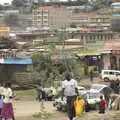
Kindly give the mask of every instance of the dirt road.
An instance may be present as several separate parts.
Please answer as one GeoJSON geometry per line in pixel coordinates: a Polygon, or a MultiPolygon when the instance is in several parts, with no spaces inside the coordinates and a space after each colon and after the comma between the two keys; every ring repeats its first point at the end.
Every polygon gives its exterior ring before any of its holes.
{"type": "MultiPolygon", "coordinates": [[[[13,102],[14,108],[15,116],[28,116],[33,114],[37,112],[40,112],[40,103],[35,101],[15,101],[13,102]]],[[[46,102],[44,103],[45,105],[45,110],[49,112],[54,113],[56,112],[56,109],[52,106],[52,102],[46,102]]]]}
{"type": "MultiPolygon", "coordinates": [[[[40,104],[38,102],[34,101],[14,101],[14,108],[16,119],[17,120],[40,120],[40,117],[39,119],[35,118],[32,117],[33,114],[40,111],[40,104]]],[[[107,112],[104,114],[102,115],[97,113],[99,112],[96,111],[92,111],[88,113],[84,113],[82,117],[77,120],[120,120],[120,111],[115,111],[107,112]]],[[[66,114],[65,114],[61,112],[57,112],[55,108],[52,106],[52,102],[45,102],[45,108],[46,108],[45,110],[51,113],[53,113],[53,114],[52,118],[47,119],[49,120],[67,120],[67,118],[66,114]]]]}

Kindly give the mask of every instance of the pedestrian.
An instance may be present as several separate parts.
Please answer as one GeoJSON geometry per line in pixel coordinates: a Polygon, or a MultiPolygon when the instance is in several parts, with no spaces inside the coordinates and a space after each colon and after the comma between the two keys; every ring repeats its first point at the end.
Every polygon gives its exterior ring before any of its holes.
{"type": "Polygon", "coordinates": [[[69,120],[73,120],[73,119],[75,116],[76,115],[75,110],[74,102],[76,99],[77,94],[78,96],[78,91],[77,87],[78,89],[77,82],[77,81],[71,78],[71,74],[70,73],[66,73],[65,78],[65,79],[62,83],[62,99],[63,101],[63,97],[64,95],[67,99],[67,112],[69,120]]]}
{"type": "Polygon", "coordinates": [[[40,101],[39,102],[44,99],[45,99],[45,91],[42,85],[40,83],[36,90],[37,91],[37,95],[36,100],[40,101]]]}
{"type": "Polygon", "coordinates": [[[12,101],[13,95],[12,89],[11,88],[11,84],[10,83],[6,83],[4,87],[4,88],[3,92],[4,90],[3,94],[4,98],[3,99],[3,104],[2,113],[1,114],[3,119],[5,120],[10,119],[15,120],[13,109],[12,101]]]}
{"type": "Polygon", "coordinates": [[[87,100],[85,100],[85,112],[89,112],[90,110],[90,106],[87,100]]]}
{"type": "Polygon", "coordinates": [[[100,96],[99,111],[99,113],[104,114],[105,112],[106,106],[106,102],[103,98],[103,96],[100,96]]]}
{"type": "Polygon", "coordinates": [[[4,88],[2,84],[0,84],[0,120],[2,119],[2,115],[1,114],[3,106],[3,92],[4,88]]]}
{"type": "Polygon", "coordinates": [[[2,119],[2,115],[1,112],[2,114],[3,102],[3,97],[4,96],[0,95],[0,120],[2,119]]]}
{"type": "Polygon", "coordinates": [[[90,79],[92,83],[93,81],[93,71],[91,69],[90,74],[90,79]]]}

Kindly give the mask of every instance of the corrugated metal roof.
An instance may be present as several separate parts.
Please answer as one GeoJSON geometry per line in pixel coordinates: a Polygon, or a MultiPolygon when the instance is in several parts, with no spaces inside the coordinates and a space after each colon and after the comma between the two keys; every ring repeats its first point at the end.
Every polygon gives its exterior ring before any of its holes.
{"type": "Polygon", "coordinates": [[[30,57],[10,57],[2,59],[0,63],[3,64],[22,64],[20,65],[24,64],[23,65],[27,64],[25,65],[30,64],[32,64],[32,58],[30,57]]]}

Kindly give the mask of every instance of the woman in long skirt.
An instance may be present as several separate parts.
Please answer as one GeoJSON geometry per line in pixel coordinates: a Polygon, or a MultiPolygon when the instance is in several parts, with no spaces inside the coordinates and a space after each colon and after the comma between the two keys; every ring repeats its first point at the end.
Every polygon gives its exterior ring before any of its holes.
{"type": "Polygon", "coordinates": [[[4,94],[3,92],[4,96],[3,103],[2,113],[1,114],[3,119],[5,120],[10,119],[15,120],[14,115],[12,103],[12,95],[13,93],[11,88],[11,84],[10,83],[6,83],[4,89],[4,94]]]}

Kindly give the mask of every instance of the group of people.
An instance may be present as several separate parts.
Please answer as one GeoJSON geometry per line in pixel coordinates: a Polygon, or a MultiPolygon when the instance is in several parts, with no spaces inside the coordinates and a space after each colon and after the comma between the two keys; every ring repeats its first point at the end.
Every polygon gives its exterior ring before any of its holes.
{"type": "MultiPolygon", "coordinates": [[[[87,101],[86,101],[81,97],[79,95],[77,82],[76,80],[72,78],[70,73],[68,73],[65,75],[65,79],[66,80],[62,81],[62,100],[64,96],[67,98],[67,112],[69,120],[74,120],[78,117],[80,116],[83,111],[88,112],[89,112],[90,108],[90,107],[87,101]]],[[[100,96],[99,111],[99,113],[105,113],[106,106],[106,102],[103,98],[103,96],[100,96]]]]}
{"type": "Polygon", "coordinates": [[[13,109],[12,101],[13,95],[12,89],[11,88],[11,84],[10,83],[6,83],[3,87],[1,84],[0,89],[0,119],[3,120],[4,119],[5,120],[10,119],[15,120],[13,109]]]}
{"type": "Polygon", "coordinates": [[[56,92],[55,88],[52,87],[48,88],[44,88],[40,83],[37,87],[36,92],[37,90],[37,94],[36,101],[37,99],[40,103],[41,100],[45,100],[52,101],[56,93],[56,92]]]}

